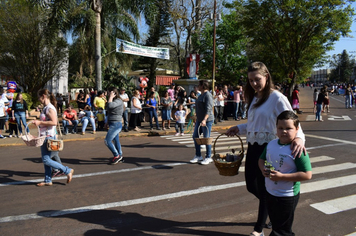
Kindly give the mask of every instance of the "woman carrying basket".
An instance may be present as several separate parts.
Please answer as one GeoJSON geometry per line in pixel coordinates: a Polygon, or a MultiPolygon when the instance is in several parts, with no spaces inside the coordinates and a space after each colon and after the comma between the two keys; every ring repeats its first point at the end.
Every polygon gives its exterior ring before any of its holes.
{"type": "Polygon", "coordinates": [[[213,98],[212,94],[208,91],[209,89],[209,85],[208,81],[204,80],[200,80],[198,87],[199,91],[201,91],[201,95],[197,98],[195,103],[196,109],[196,116],[197,118],[194,130],[193,137],[195,148],[195,157],[189,162],[194,163],[198,163],[206,165],[214,161],[211,159],[211,144],[206,146],[206,154],[204,159],[202,158],[201,153],[201,149],[200,145],[196,142],[195,138],[199,138],[199,133],[203,131],[204,138],[209,138],[210,136],[212,125],[214,121],[213,108],[213,98]]]}
{"type": "Polygon", "coordinates": [[[39,126],[40,132],[39,136],[47,136],[41,148],[41,153],[45,171],[45,178],[43,182],[37,184],[38,187],[47,186],[52,186],[52,168],[58,169],[66,175],[67,175],[67,183],[71,182],[73,176],[74,170],[57,162],[52,160],[51,157],[53,153],[47,149],[47,141],[50,139],[55,139],[56,133],[56,126],[58,122],[57,119],[57,111],[55,107],[56,103],[55,96],[46,89],[41,89],[38,93],[38,97],[40,102],[44,106],[41,114],[40,115],[40,120],[34,120],[33,123],[37,126],[39,126]]]}
{"type": "MultiPolygon", "coordinates": [[[[263,229],[267,218],[266,195],[265,180],[258,166],[258,161],[267,144],[272,140],[277,138],[276,133],[276,117],[282,112],[286,110],[293,110],[287,98],[281,93],[274,89],[274,85],[270,74],[266,66],[260,62],[253,62],[248,68],[248,82],[245,89],[245,100],[247,101],[248,119],[247,123],[231,127],[225,134],[229,136],[240,135],[246,134],[246,139],[248,143],[245,166],[245,177],[247,190],[256,196],[259,200],[259,205],[258,218],[253,231],[250,235],[263,235],[263,229]]],[[[292,155],[296,157],[300,157],[301,153],[306,151],[304,145],[305,137],[300,126],[296,137],[291,144],[292,155]]]]}

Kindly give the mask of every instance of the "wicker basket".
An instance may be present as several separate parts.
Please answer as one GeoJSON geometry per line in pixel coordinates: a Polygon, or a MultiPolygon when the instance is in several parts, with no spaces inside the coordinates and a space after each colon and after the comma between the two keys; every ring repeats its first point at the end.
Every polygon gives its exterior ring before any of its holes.
{"type": "MultiPolygon", "coordinates": [[[[26,125],[25,130],[25,135],[24,135],[21,137],[24,142],[25,142],[27,146],[31,146],[38,147],[42,146],[44,141],[46,138],[46,136],[41,136],[37,137],[33,135],[27,133],[27,131],[26,131],[29,124],[33,122],[30,122],[26,125]]],[[[38,126],[37,125],[38,131],[38,135],[40,135],[40,130],[38,126]]]]}
{"type": "MultiPolygon", "coordinates": [[[[199,132],[201,127],[205,127],[208,131],[209,133],[209,129],[205,126],[203,126],[199,125],[198,130],[198,132],[199,138],[195,138],[195,142],[196,141],[198,145],[211,145],[213,141],[213,138],[209,138],[211,137],[207,138],[201,137],[200,132],[199,132]]],[[[210,135],[211,134],[207,135],[210,136],[210,135]]]]}
{"type": "Polygon", "coordinates": [[[239,140],[241,145],[241,149],[237,154],[233,154],[238,156],[237,160],[235,161],[230,162],[224,161],[220,161],[218,160],[225,159],[226,159],[226,155],[216,154],[215,150],[215,146],[217,141],[221,136],[226,134],[221,134],[215,139],[213,147],[213,158],[215,165],[219,171],[219,174],[225,176],[233,176],[238,174],[239,173],[239,169],[241,165],[242,161],[244,157],[244,150],[243,143],[240,137],[237,134],[236,136],[239,140]]]}

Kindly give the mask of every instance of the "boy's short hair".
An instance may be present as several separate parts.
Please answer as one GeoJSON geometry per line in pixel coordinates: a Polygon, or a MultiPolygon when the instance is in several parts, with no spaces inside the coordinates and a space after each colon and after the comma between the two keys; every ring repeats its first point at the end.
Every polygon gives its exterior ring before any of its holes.
{"type": "Polygon", "coordinates": [[[278,115],[276,124],[278,124],[278,121],[281,120],[293,120],[294,125],[297,129],[299,125],[299,119],[297,115],[292,111],[288,110],[287,110],[285,111],[284,111],[278,115]]]}

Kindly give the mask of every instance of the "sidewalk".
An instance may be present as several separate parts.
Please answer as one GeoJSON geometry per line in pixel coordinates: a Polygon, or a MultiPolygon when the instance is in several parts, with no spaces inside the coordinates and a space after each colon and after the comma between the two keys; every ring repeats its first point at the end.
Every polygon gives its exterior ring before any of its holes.
{"type": "MultiPolygon", "coordinates": [[[[155,136],[172,135],[176,133],[174,126],[175,122],[171,122],[171,129],[167,130],[156,130],[150,131],[149,122],[142,122],[143,128],[139,131],[130,130],[129,132],[120,132],[120,138],[129,137],[151,136],[155,136]]],[[[306,113],[313,114],[313,105],[312,98],[313,90],[308,87],[300,88],[300,103],[303,114],[297,114],[302,122],[305,119],[306,113]]],[[[79,131],[80,131],[81,127],[78,127],[78,134],[71,134],[63,135],[64,142],[75,141],[89,141],[99,139],[104,139],[107,133],[106,131],[97,131],[96,134],[90,134],[91,128],[90,126],[85,135],[81,135],[79,131]]],[[[223,132],[232,126],[248,122],[246,120],[234,121],[232,117],[229,117],[229,121],[219,122],[212,127],[212,131],[219,132],[223,132]]],[[[7,138],[0,140],[0,147],[11,146],[15,146],[26,145],[21,138],[9,138],[7,133],[3,132],[3,133],[7,138]]],[[[34,125],[30,125],[30,133],[36,136],[38,135],[38,131],[34,125]]],[[[185,132],[187,136],[192,136],[192,131],[188,134],[185,132]]]]}
{"type": "MultiPolygon", "coordinates": [[[[172,135],[176,133],[174,126],[175,122],[171,122],[171,129],[163,130],[156,130],[150,131],[150,127],[149,122],[142,122],[143,128],[139,131],[130,130],[129,132],[120,132],[120,138],[129,137],[151,136],[155,136],[172,135]]],[[[91,127],[88,127],[89,131],[87,130],[86,134],[82,135],[80,133],[81,127],[78,127],[78,134],[71,134],[63,135],[64,142],[75,141],[89,141],[99,139],[105,139],[107,132],[105,131],[97,131],[95,134],[91,134],[91,127]]],[[[235,125],[246,122],[248,120],[234,121],[231,116],[228,121],[220,122],[212,127],[212,131],[221,131],[226,130],[232,126],[235,125]]],[[[17,146],[26,145],[21,138],[9,138],[7,133],[3,132],[3,134],[8,138],[0,140],[0,147],[13,146],[17,146]]],[[[35,125],[30,125],[30,133],[36,136],[38,135],[38,131],[35,125]]],[[[192,131],[188,134],[185,132],[187,136],[192,135],[192,131]]]]}

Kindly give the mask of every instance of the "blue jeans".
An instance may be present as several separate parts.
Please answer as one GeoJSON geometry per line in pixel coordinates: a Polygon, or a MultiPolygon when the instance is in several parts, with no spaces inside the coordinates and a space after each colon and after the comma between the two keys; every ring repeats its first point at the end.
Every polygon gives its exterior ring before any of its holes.
{"type": "Polygon", "coordinates": [[[238,119],[239,107],[240,103],[238,102],[234,102],[234,119],[238,119]]]}
{"type": "Polygon", "coordinates": [[[149,116],[150,128],[153,128],[153,125],[152,122],[154,116],[156,123],[156,128],[159,128],[159,126],[157,114],[156,109],[150,109],[148,110],[149,112],[149,116]]]}
{"type": "MultiPolygon", "coordinates": [[[[26,121],[26,113],[24,112],[16,111],[15,113],[15,117],[18,127],[18,129],[21,135],[23,133],[22,131],[21,120],[25,128],[27,124],[26,121]]],[[[28,133],[30,132],[28,126],[26,129],[27,134],[28,133]]]]}
{"type": "Polygon", "coordinates": [[[345,108],[351,108],[352,106],[352,96],[350,95],[345,95],[345,108]]]}
{"type": "Polygon", "coordinates": [[[109,127],[106,137],[104,141],[106,145],[113,154],[114,156],[115,157],[119,155],[122,156],[121,143],[120,145],[119,136],[120,131],[121,133],[122,127],[122,122],[110,122],[108,123],[109,127]],[[114,145],[113,143],[112,141],[114,141],[114,145]]]}
{"type": "Polygon", "coordinates": [[[179,133],[180,130],[180,133],[184,133],[184,126],[185,124],[184,123],[180,123],[176,122],[175,127],[177,133],[179,133]]]}
{"type": "Polygon", "coordinates": [[[316,104],[317,111],[316,112],[316,118],[315,119],[320,121],[321,117],[321,114],[322,104],[316,104]]]}
{"type": "Polygon", "coordinates": [[[81,121],[82,123],[82,132],[84,133],[86,129],[89,122],[89,120],[92,126],[94,132],[95,131],[96,131],[95,119],[93,118],[88,117],[84,117],[84,119],[83,117],[81,121]]]}
{"type": "Polygon", "coordinates": [[[125,111],[124,110],[122,117],[123,115],[124,127],[123,126],[124,130],[127,130],[128,128],[128,111],[126,108],[125,111]]]}
{"type": "Polygon", "coordinates": [[[71,169],[68,167],[63,165],[56,161],[52,160],[52,158],[50,158],[54,156],[54,153],[50,151],[48,151],[47,146],[47,140],[50,139],[54,139],[54,137],[47,137],[41,147],[42,163],[43,161],[45,172],[45,177],[44,181],[45,183],[49,183],[52,182],[52,168],[57,169],[61,171],[65,174],[67,175],[70,173],[71,169]]]}
{"type": "Polygon", "coordinates": [[[240,104],[239,107],[240,105],[241,114],[241,118],[244,119],[246,118],[246,112],[247,104],[241,101],[240,100],[240,104]]]}
{"type": "MultiPolygon", "coordinates": [[[[195,138],[199,138],[199,130],[198,130],[200,123],[201,122],[197,121],[196,122],[193,135],[192,137],[193,137],[195,148],[195,155],[200,157],[201,155],[201,146],[196,143],[195,138]]],[[[205,127],[201,127],[201,131],[203,132],[203,137],[206,138],[210,137],[210,136],[212,125],[214,121],[213,120],[211,121],[206,122],[206,129],[205,127]]],[[[210,158],[211,156],[211,145],[206,145],[206,158],[210,158]]]]}
{"type": "MultiPolygon", "coordinates": [[[[63,131],[65,134],[69,132],[68,131],[69,121],[65,120],[62,121],[63,127],[63,131]]],[[[72,131],[77,132],[77,126],[79,122],[77,121],[79,120],[73,120],[71,121],[73,126],[72,131]]]]}

